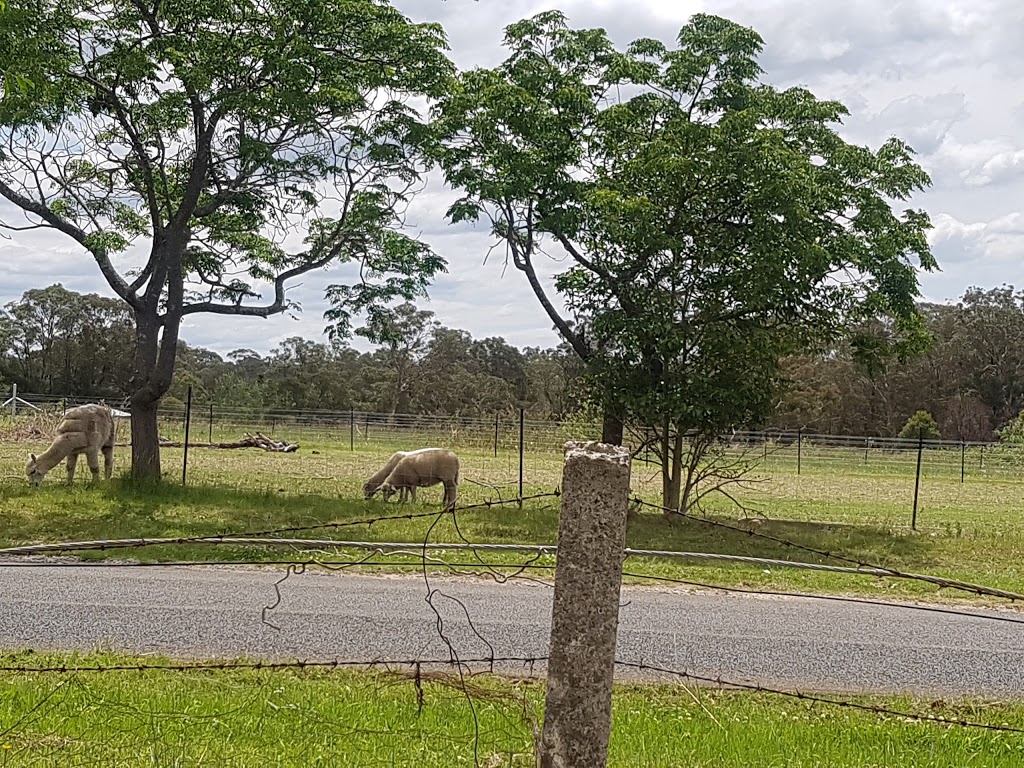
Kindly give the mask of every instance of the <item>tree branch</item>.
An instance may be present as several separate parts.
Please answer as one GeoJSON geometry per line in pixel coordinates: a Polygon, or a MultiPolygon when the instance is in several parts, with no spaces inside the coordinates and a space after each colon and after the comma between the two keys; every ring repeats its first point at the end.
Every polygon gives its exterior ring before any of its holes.
{"type": "Polygon", "coordinates": [[[301,264],[283,272],[275,278],[274,285],[275,300],[270,304],[262,306],[243,306],[239,304],[223,304],[207,301],[184,305],[181,316],[200,313],[267,318],[286,309],[285,298],[285,283],[291,279],[305,273],[325,266],[337,256],[344,243],[339,243],[329,250],[327,254],[319,259],[301,264]]]}
{"type": "Polygon", "coordinates": [[[77,226],[65,220],[41,203],[25,197],[0,180],[0,194],[23,210],[34,214],[46,221],[49,226],[73,238],[93,255],[104,277],[112,289],[123,299],[133,307],[138,306],[138,298],[116,271],[106,253],[89,247],[87,234],[77,226]]]}

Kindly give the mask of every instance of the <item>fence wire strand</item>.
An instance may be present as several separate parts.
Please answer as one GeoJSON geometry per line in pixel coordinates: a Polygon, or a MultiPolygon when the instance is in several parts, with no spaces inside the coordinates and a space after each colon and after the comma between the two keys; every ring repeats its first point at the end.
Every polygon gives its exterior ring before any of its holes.
{"type": "Polygon", "coordinates": [[[988,724],[939,716],[918,714],[844,699],[837,699],[796,691],[773,688],[757,684],[726,680],[720,677],[712,678],[685,671],[639,662],[615,660],[617,666],[658,673],[725,688],[734,688],[778,696],[786,697],[844,708],[856,709],[873,713],[954,726],[1024,734],[1024,729],[1003,725],[988,724]]]}
{"type": "Polygon", "coordinates": [[[1024,601],[1024,594],[943,577],[912,573],[852,558],[832,552],[812,547],[755,530],[734,525],[725,522],[683,512],[646,501],[636,496],[633,500],[636,504],[705,524],[726,529],[753,537],[772,541],[785,547],[802,550],[819,556],[853,564],[861,568],[877,571],[877,575],[925,582],[942,587],[1006,599],[1010,601],[1024,601]]]}
{"type": "MultiPolygon", "coordinates": [[[[272,626],[267,617],[284,602],[282,587],[311,566],[334,570],[372,566],[421,568],[426,593],[424,599],[435,615],[435,629],[448,650],[447,658],[314,659],[287,661],[205,661],[79,665],[2,665],[0,673],[29,675],[160,671],[189,672],[244,670],[267,671],[318,669],[407,669],[422,706],[422,684],[427,668],[452,669],[473,716],[473,751],[475,764],[480,765],[480,722],[468,678],[481,672],[495,673],[498,665],[519,666],[532,678],[536,666],[547,662],[548,656],[497,655],[493,644],[481,633],[465,603],[431,583],[431,566],[480,570],[502,584],[529,571],[552,570],[557,566],[537,562],[542,556],[557,556],[557,546],[473,543],[464,534],[457,519],[460,512],[559,496],[558,491],[483,502],[448,511],[384,515],[356,520],[202,536],[108,540],[33,544],[0,549],[1,567],[173,567],[225,565],[286,565],[286,572],[272,585],[277,599],[261,611],[262,622],[272,626]],[[25,561],[25,556],[56,552],[140,548],[167,544],[197,544],[368,549],[367,555],[360,559],[310,558],[306,559],[177,561],[173,562],[67,562],[25,561]],[[351,542],[329,539],[284,538],[277,534],[359,526],[432,517],[421,543],[351,542]],[[453,602],[475,637],[485,646],[488,653],[464,657],[446,631],[444,615],[434,601],[440,598],[453,602]],[[449,514],[460,542],[430,542],[434,530],[449,514]],[[531,557],[523,562],[489,562],[480,557],[483,552],[531,552],[531,557]],[[471,553],[475,559],[455,562],[428,555],[429,549],[471,553]],[[386,558],[399,556],[417,558],[414,562],[397,562],[386,558]]],[[[858,569],[725,554],[626,549],[624,556],[714,558],[910,579],[1012,600],[1024,600],[1024,595],[945,578],[909,573],[872,564],[693,514],[682,517],[722,527],[858,566],[858,569]]],[[[691,672],[634,661],[616,659],[617,667],[713,685],[802,700],[812,703],[958,727],[1024,733],[1022,728],[903,711],[861,702],[700,675],[691,672]]],[[[731,592],[842,601],[1024,624],[1023,618],[835,595],[817,595],[719,586],[657,575],[623,571],[623,576],[731,592]]],[[[636,498],[641,505],[657,509],[666,509],[636,498]]]]}

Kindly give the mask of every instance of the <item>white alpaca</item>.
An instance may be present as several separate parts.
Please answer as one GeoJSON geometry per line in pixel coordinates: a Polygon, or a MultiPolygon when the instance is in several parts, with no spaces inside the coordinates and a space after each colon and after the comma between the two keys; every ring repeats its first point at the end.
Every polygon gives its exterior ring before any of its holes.
{"type": "Polygon", "coordinates": [[[457,498],[460,464],[457,455],[450,450],[438,448],[425,448],[413,451],[399,451],[392,455],[386,465],[366,482],[363,487],[364,495],[369,499],[379,490],[387,501],[398,490],[400,503],[410,498],[415,503],[417,487],[427,487],[442,483],[444,487],[443,503],[446,510],[454,508],[457,498]]]}
{"type": "Polygon", "coordinates": [[[44,476],[62,460],[66,459],[67,473],[67,484],[72,484],[79,454],[85,453],[94,483],[99,479],[99,452],[103,452],[105,479],[110,480],[113,467],[113,453],[115,438],[115,426],[111,410],[107,405],[89,404],[68,409],[56,429],[56,436],[48,449],[38,457],[30,452],[25,474],[38,487],[44,476]]]}

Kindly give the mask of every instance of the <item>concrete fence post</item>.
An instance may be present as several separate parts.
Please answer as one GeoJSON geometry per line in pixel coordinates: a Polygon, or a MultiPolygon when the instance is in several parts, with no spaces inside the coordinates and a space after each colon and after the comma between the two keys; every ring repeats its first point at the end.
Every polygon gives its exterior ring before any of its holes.
{"type": "Polygon", "coordinates": [[[631,468],[629,449],[593,441],[583,442],[570,441],[565,445],[560,516],[544,721],[539,754],[539,768],[602,768],[606,766],[611,725],[612,689],[631,468]]]}

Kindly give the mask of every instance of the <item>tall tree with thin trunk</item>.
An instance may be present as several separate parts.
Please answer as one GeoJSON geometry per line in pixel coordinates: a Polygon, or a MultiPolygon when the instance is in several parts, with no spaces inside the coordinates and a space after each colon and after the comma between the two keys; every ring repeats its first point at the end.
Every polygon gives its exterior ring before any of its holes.
{"type": "Polygon", "coordinates": [[[328,294],[335,307],[329,318],[338,332],[347,333],[351,313],[394,298],[419,296],[445,263],[424,244],[401,233],[401,215],[422,170],[419,147],[425,130],[409,98],[441,95],[454,75],[438,25],[414,24],[383,0],[187,0],[8,0],[0,42],[0,71],[16,70],[35,84],[31,90],[6,92],[0,107],[0,195],[24,213],[24,219],[0,221],[9,231],[48,228],[66,235],[95,263],[112,290],[132,308],[136,330],[132,406],[132,474],[149,479],[160,476],[156,407],[170,386],[182,321],[195,315],[266,317],[296,308],[285,291],[302,274],[353,261],[354,284],[333,286],[328,294]]]}
{"type": "Polygon", "coordinates": [[[408,396],[413,382],[416,364],[427,348],[432,332],[439,326],[432,311],[419,309],[410,301],[393,308],[380,308],[370,312],[366,325],[356,330],[357,334],[383,347],[383,355],[393,379],[388,400],[388,412],[393,418],[408,396]]]}

